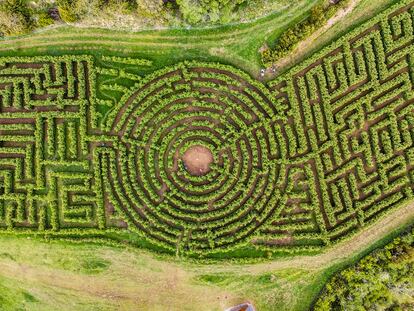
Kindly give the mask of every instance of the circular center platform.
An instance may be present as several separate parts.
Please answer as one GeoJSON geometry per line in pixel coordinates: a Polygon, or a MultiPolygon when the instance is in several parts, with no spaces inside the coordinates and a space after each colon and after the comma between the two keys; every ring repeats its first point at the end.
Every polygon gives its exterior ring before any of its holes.
{"type": "Polygon", "coordinates": [[[206,147],[200,145],[192,146],[186,150],[182,157],[182,160],[188,172],[192,175],[196,176],[200,176],[204,175],[208,173],[210,169],[210,165],[213,161],[213,156],[211,151],[206,147]]]}

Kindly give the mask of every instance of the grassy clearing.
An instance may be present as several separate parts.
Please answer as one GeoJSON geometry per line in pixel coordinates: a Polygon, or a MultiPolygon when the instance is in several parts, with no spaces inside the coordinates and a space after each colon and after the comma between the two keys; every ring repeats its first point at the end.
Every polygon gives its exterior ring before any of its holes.
{"type": "Polygon", "coordinates": [[[46,283],[40,280],[33,281],[28,277],[22,283],[22,279],[18,278],[0,276],[0,306],[1,310],[40,310],[51,311],[56,310],[57,305],[61,310],[112,310],[111,302],[98,297],[92,297],[89,295],[63,287],[57,287],[52,284],[46,283]]]}
{"type": "Polygon", "coordinates": [[[224,291],[215,286],[205,285],[197,280],[196,274],[184,265],[157,259],[143,251],[127,250],[119,248],[105,247],[83,243],[78,245],[70,242],[58,242],[46,243],[41,240],[20,238],[21,239],[1,237],[0,247],[3,251],[0,257],[0,267],[4,280],[0,303],[0,309],[5,310],[25,309],[30,310],[46,310],[50,305],[55,309],[70,310],[130,310],[138,307],[142,310],[221,310],[226,306],[242,301],[243,297],[229,291],[224,291]],[[21,300],[24,295],[33,299],[21,300]]]}

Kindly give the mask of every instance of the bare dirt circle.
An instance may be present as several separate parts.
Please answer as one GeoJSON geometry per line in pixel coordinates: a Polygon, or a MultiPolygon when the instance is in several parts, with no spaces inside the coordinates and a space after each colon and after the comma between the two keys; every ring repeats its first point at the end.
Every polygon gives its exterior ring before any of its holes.
{"type": "Polygon", "coordinates": [[[213,157],[212,153],[209,148],[200,145],[192,146],[185,151],[182,157],[182,160],[187,171],[192,175],[197,176],[201,176],[207,174],[210,170],[210,165],[213,161],[213,157]]]}

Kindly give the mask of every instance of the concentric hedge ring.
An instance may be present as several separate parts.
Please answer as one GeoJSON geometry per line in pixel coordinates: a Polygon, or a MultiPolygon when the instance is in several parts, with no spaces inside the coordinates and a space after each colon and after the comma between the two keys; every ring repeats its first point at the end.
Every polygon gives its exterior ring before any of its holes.
{"type": "Polygon", "coordinates": [[[111,131],[120,137],[115,161],[116,169],[110,179],[114,186],[120,205],[139,228],[151,238],[172,249],[189,252],[203,252],[218,248],[228,248],[246,240],[273,212],[279,197],[277,186],[279,166],[269,160],[267,146],[263,141],[266,135],[260,121],[271,118],[276,112],[265,87],[233,68],[210,64],[203,67],[189,63],[155,73],[145,80],[139,89],[130,95],[123,106],[118,108],[114,114],[111,131]],[[194,146],[201,146],[212,153],[213,159],[210,169],[199,176],[188,171],[181,159],[185,151],[194,146]]]}

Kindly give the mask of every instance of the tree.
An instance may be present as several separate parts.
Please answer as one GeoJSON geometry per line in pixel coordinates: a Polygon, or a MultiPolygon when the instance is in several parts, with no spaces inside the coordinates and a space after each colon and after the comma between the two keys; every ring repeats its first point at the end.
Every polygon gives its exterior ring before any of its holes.
{"type": "Polygon", "coordinates": [[[245,0],[177,0],[177,3],[182,14],[185,20],[191,24],[195,24],[201,22],[225,22],[229,20],[231,14],[237,6],[247,1],[245,0]]]}
{"type": "Polygon", "coordinates": [[[163,0],[136,0],[137,8],[139,14],[140,12],[140,15],[151,17],[156,17],[161,15],[163,11],[164,7],[164,3],[163,0]]]}
{"type": "Polygon", "coordinates": [[[58,0],[57,5],[58,3],[58,8],[60,16],[62,20],[69,23],[74,22],[78,20],[78,16],[75,13],[74,5],[74,1],[70,0],[58,0]]]}
{"type": "Polygon", "coordinates": [[[57,1],[59,13],[63,21],[70,23],[76,22],[82,18],[87,15],[91,15],[93,13],[100,12],[100,6],[103,5],[102,0],[59,0],[57,1]]]}

